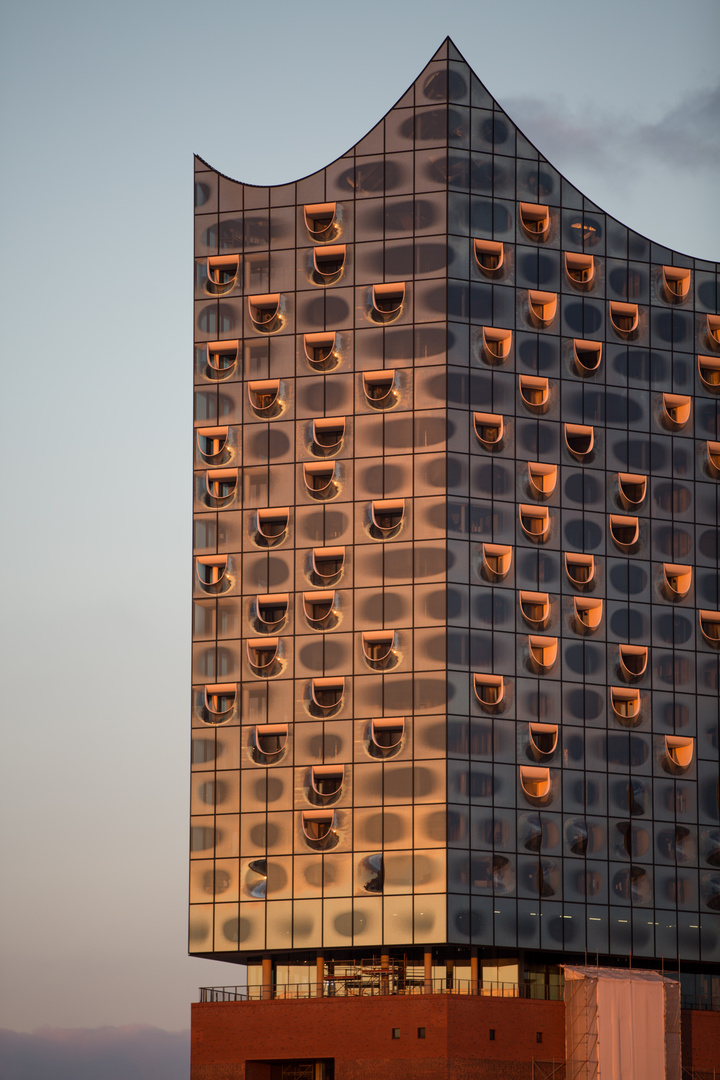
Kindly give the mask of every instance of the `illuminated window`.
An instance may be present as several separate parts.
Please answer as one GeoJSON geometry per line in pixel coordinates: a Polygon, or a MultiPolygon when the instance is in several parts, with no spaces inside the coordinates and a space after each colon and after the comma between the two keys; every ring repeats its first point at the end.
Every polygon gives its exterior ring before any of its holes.
{"type": "Polygon", "coordinates": [[[714,346],[720,345],[720,315],[707,314],[706,318],[707,324],[707,330],[708,340],[711,345],[714,346]]]}
{"type": "Polygon", "coordinates": [[[559,731],[557,724],[552,724],[533,722],[529,722],[529,729],[530,747],[534,757],[538,759],[549,756],[555,752],[557,746],[559,731]]]}
{"type": "Polygon", "coordinates": [[[288,738],[288,723],[257,725],[254,731],[254,742],[256,751],[264,757],[270,758],[278,756],[285,749],[288,738]]]}
{"type": "Polygon", "coordinates": [[[579,460],[586,457],[592,452],[594,445],[594,430],[592,426],[572,424],[565,423],[564,428],[564,433],[566,445],[570,453],[579,460]]]}
{"type": "Polygon", "coordinates": [[[335,583],[343,571],[345,559],[345,547],[329,547],[327,548],[314,548],[312,552],[312,574],[323,584],[335,583]]]}
{"type": "Polygon", "coordinates": [[[595,571],[595,567],[594,556],[585,554],[573,553],[565,553],[565,566],[567,577],[576,588],[580,589],[588,587],[594,581],[595,571]]]}
{"type": "Polygon", "coordinates": [[[206,362],[211,376],[217,379],[227,378],[234,372],[237,362],[239,347],[239,340],[210,342],[206,343],[206,362]]]}
{"type": "Polygon", "coordinates": [[[550,229],[550,217],[549,208],[543,205],[520,202],[519,207],[521,225],[528,236],[534,239],[542,240],[546,239],[550,229]]]}
{"type": "Polygon", "coordinates": [[[289,605],[289,593],[284,593],[260,595],[256,597],[255,604],[256,619],[260,629],[266,632],[272,632],[278,629],[280,624],[286,619],[289,605]]]}
{"type": "Polygon", "coordinates": [[[666,426],[672,430],[680,430],[687,424],[690,418],[691,410],[691,399],[689,396],[665,393],[663,395],[663,419],[666,426]]]}
{"type": "Polygon", "coordinates": [[[206,493],[211,504],[225,504],[230,502],[236,493],[238,481],[238,469],[225,469],[207,470],[205,478],[206,493]]]}
{"type": "Polygon", "coordinates": [[[313,264],[315,279],[319,284],[326,285],[334,283],[341,277],[346,257],[346,245],[336,245],[313,249],[313,264]]]}
{"type": "Polygon", "coordinates": [[[626,644],[619,644],[619,659],[620,673],[628,682],[642,677],[647,669],[648,657],[648,651],[647,646],[641,646],[626,644]]]}
{"type": "Polygon", "coordinates": [[[554,492],[557,482],[557,466],[552,464],[547,464],[536,462],[528,462],[528,475],[530,491],[536,498],[547,498],[554,492]]]}
{"type": "Polygon", "coordinates": [[[492,275],[501,269],[504,259],[503,243],[490,240],[474,239],[474,253],[477,264],[481,271],[488,275],[492,275]]]}
{"type": "Polygon", "coordinates": [[[699,623],[702,634],[707,643],[714,646],[720,645],[720,612],[707,610],[699,610],[699,623]]]}
{"type": "Polygon", "coordinates": [[[532,540],[543,543],[549,539],[550,531],[550,517],[548,509],[540,506],[525,504],[519,504],[519,520],[524,533],[532,540]]]}
{"type": "Polygon", "coordinates": [[[216,427],[198,428],[196,433],[197,445],[201,456],[207,460],[211,460],[221,458],[224,454],[226,450],[229,430],[227,426],[222,427],[216,427]]]}
{"type": "Polygon", "coordinates": [[[597,630],[601,624],[603,612],[603,601],[600,599],[594,599],[574,597],[574,612],[576,629],[582,633],[591,633],[597,630]]]}
{"type": "Polygon", "coordinates": [[[306,618],[314,629],[328,629],[330,623],[336,622],[334,610],[336,599],[335,591],[320,591],[316,592],[303,594],[303,608],[306,618]]]}
{"type": "Polygon", "coordinates": [[[394,631],[379,631],[375,632],[362,632],[362,645],[363,653],[367,662],[371,667],[383,669],[393,665],[397,658],[393,648],[394,644],[394,631]]]}
{"type": "Polygon", "coordinates": [[[345,418],[340,416],[335,418],[324,418],[314,419],[312,423],[312,435],[315,452],[323,453],[328,452],[335,452],[341,448],[345,430],[345,418]]]}
{"type": "Polygon", "coordinates": [[[665,595],[672,601],[683,600],[688,594],[692,584],[692,566],[663,563],[663,582],[665,595]]]}
{"type": "Polygon", "coordinates": [[[686,298],[689,294],[691,282],[691,273],[690,269],[676,267],[662,266],[662,272],[663,288],[666,298],[671,301],[680,301],[686,298]]]}
{"type": "Polygon", "coordinates": [[[314,765],[311,769],[311,789],[319,799],[328,799],[340,794],[343,785],[344,775],[344,766],[340,765],[314,765]]]}
{"type": "Polygon", "coordinates": [[[599,370],[602,358],[602,342],[577,339],[573,339],[573,354],[575,367],[578,374],[582,376],[591,375],[599,370]]]}
{"type": "Polygon", "coordinates": [[[639,690],[629,688],[611,687],[610,695],[612,709],[616,716],[622,721],[634,720],[639,718],[641,702],[639,690]]]}
{"type": "Polygon", "coordinates": [[[523,402],[528,409],[535,412],[546,412],[549,402],[549,383],[547,378],[525,375],[519,375],[519,391],[523,402]]]}
{"type": "Polygon", "coordinates": [[[542,327],[546,327],[550,325],[556,316],[557,310],[557,294],[538,290],[528,290],[528,297],[529,310],[532,318],[535,323],[542,327]]]}
{"type": "Polygon", "coordinates": [[[311,846],[326,846],[333,835],[334,811],[302,811],[302,827],[306,840],[310,842],[311,846]]]}
{"type": "Polygon", "coordinates": [[[698,355],[698,370],[700,379],[703,385],[707,390],[714,391],[720,390],[720,358],[700,355],[698,355]]]}
{"type": "Polygon", "coordinates": [[[485,576],[492,581],[499,581],[504,579],[510,571],[512,560],[512,547],[505,545],[483,543],[482,551],[483,555],[483,568],[485,576]]]}
{"type": "Polygon", "coordinates": [[[706,448],[708,464],[708,470],[711,476],[718,476],[720,473],[720,442],[712,441],[708,440],[706,444],[706,448]]]}
{"type": "Polygon", "coordinates": [[[206,268],[209,290],[217,295],[230,291],[237,283],[239,264],[239,254],[230,255],[213,256],[207,257],[206,268]]]}
{"type": "Polygon", "coordinates": [[[330,498],[337,493],[337,485],[335,481],[335,460],[321,463],[303,463],[303,477],[306,489],[311,496],[316,499],[325,499],[330,498]]]}
{"type": "Polygon", "coordinates": [[[227,579],[228,559],[227,555],[211,555],[196,557],[196,572],[200,585],[205,591],[212,592],[222,591],[230,585],[227,579]]]}
{"type": "Polygon", "coordinates": [[[381,540],[389,539],[397,534],[404,520],[405,506],[405,499],[394,500],[374,500],[371,504],[370,512],[371,516],[371,523],[370,530],[372,535],[381,540]]]}
{"type": "Polygon", "coordinates": [[[632,549],[639,539],[639,520],[635,517],[629,517],[618,515],[609,515],[609,525],[611,536],[617,547],[624,551],[632,549]]]}
{"type": "Polygon", "coordinates": [[[503,675],[483,674],[474,674],[473,679],[474,691],[478,701],[484,710],[490,711],[500,707],[504,700],[505,692],[503,675]]]}
{"type": "Polygon", "coordinates": [[[325,713],[336,709],[342,704],[344,696],[344,678],[316,678],[311,681],[311,696],[312,702],[316,708],[325,713]]]}
{"type": "Polygon", "coordinates": [[[237,694],[236,684],[211,684],[204,688],[204,719],[206,723],[217,724],[227,721],[234,714],[237,694]]]}
{"type": "Polygon", "coordinates": [[[640,474],[636,474],[618,473],[618,492],[620,501],[624,508],[628,510],[635,509],[641,505],[645,498],[647,493],[647,476],[640,474]]]}
{"type": "Polygon", "coordinates": [[[488,449],[499,449],[502,444],[504,429],[504,421],[501,415],[477,412],[473,416],[474,429],[478,441],[488,449]]]}
{"type": "Polygon", "coordinates": [[[310,237],[319,242],[328,241],[334,238],[337,232],[337,203],[307,204],[304,208],[304,219],[306,228],[310,237]]]}
{"type": "Polygon", "coordinates": [[[522,590],[519,594],[519,603],[522,615],[525,621],[535,629],[543,629],[549,623],[551,612],[550,600],[547,593],[533,592],[522,590]]]}
{"type": "Polygon", "coordinates": [[[279,647],[279,638],[269,638],[247,639],[246,646],[248,663],[255,672],[267,677],[273,669],[278,657],[279,647]]]}
{"type": "Polygon", "coordinates": [[[336,332],[322,333],[305,334],[303,338],[305,355],[310,365],[316,370],[328,371],[337,366],[339,358],[336,352],[336,332]]]}
{"type": "Polygon", "coordinates": [[[490,363],[502,363],[509,355],[512,344],[512,330],[492,327],[482,327],[483,349],[486,360],[490,363]]]}
{"type": "Polygon", "coordinates": [[[688,769],[692,763],[694,754],[694,739],[691,737],[684,737],[665,735],[665,749],[667,761],[673,771],[684,771],[688,769]]]}
{"type": "Polygon", "coordinates": [[[280,304],[280,294],[259,294],[248,297],[248,311],[254,329],[259,332],[269,333],[279,329],[281,325],[280,304]]]}
{"type": "Polygon", "coordinates": [[[370,741],[368,749],[374,757],[387,757],[396,754],[402,747],[405,725],[404,717],[395,717],[393,718],[376,718],[371,720],[370,727],[370,741]]]}
{"type": "Polygon", "coordinates": [[[520,781],[522,789],[526,796],[532,800],[544,799],[548,796],[551,790],[551,780],[549,768],[526,766],[520,766],[520,781]]]}
{"type": "Polygon", "coordinates": [[[568,279],[575,285],[579,287],[587,287],[592,283],[595,273],[594,260],[593,255],[565,252],[565,268],[568,279]]]}
{"type": "Polygon", "coordinates": [[[529,655],[531,667],[540,673],[544,673],[552,669],[557,659],[558,651],[558,643],[557,638],[531,635],[528,637],[529,655]]]}
{"type": "Polygon", "coordinates": [[[405,283],[377,284],[372,286],[371,315],[376,322],[390,322],[398,318],[402,312],[405,298],[405,283]]]}
{"type": "Polygon", "coordinates": [[[280,410],[280,381],[276,379],[248,382],[248,394],[251,407],[256,414],[266,418],[277,414],[280,410]]]}
{"type": "Polygon", "coordinates": [[[264,546],[273,546],[282,542],[287,533],[289,517],[289,507],[258,509],[256,519],[256,541],[264,546]]]}
{"type": "Polygon", "coordinates": [[[397,395],[394,389],[395,373],[393,369],[371,372],[364,372],[362,378],[364,395],[369,404],[376,408],[388,408],[395,404],[397,395]]]}
{"type": "Polygon", "coordinates": [[[622,336],[626,337],[634,333],[637,329],[639,321],[639,312],[638,305],[634,304],[615,301],[611,301],[609,304],[610,321],[615,330],[622,336]]]}

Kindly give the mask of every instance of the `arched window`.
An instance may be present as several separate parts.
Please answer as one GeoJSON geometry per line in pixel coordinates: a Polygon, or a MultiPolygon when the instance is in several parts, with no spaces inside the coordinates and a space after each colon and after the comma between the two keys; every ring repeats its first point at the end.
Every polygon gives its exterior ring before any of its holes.
{"type": "Polygon", "coordinates": [[[639,310],[637,304],[627,303],[616,301],[609,301],[609,308],[610,322],[617,333],[623,337],[628,337],[636,332],[639,322],[639,310]]]}
{"type": "Polygon", "coordinates": [[[235,711],[237,692],[236,684],[211,684],[204,687],[204,722],[211,724],[222,724],[232,717],[235,711]]]}
{"type": "Polygon", "coordinates": [[[502,415],[486,413],[474,412],[473,419],[475,434],[478,440],[486,449],[493,450],[501,448],[504,434],[504,421],[502,415]]]}
{"type": "Polygon", "coordinates": [[[536,462],[528,462],[528,471],[529,487],[532,494],[538,498],[547,498],[554,492],[557,482],[557,466],[553,464],[548,464],[536,462]]]}
{"type": "Polygon", "coordinates": [[[395,369],[390,369],[371,372],[363,372],[362,379],[364,396],[369,404],[377,409],[385,409],[393,406],[397,400],[397,394],[394,388],[395,380],[395,369]]]}
{"type": "Polygon", "coordinates": [[[256,414],[264,418],[270,418],[278,415],[281,409],[280,380],[274,379],[248,382],[248,395],[251,407],[256,414]]]}
{"type": "Polygon", "coordinates": [[[623,551],[629,551],[636,545],[639,539],[639,522],[637,517],[624,516],[611,514],[609,517],[609,527],[612,538],[618,548],[623,551]]]}
{"type": "Polygon", "coordinates": [[[664,266],[663,264],[662,269],[663,290],[667,299],[672,302],[676,302],[684,300],[689,294],[691,283],[691,273],[690,269],[678,267],[664,266]]]}
{"type": "Polygon", "coordinates": [[[251,322],[256,331],[264,333],[270,333],[279,329],[282,323],[280,309],[280,293],[273,294],[260,294],[248,297],[248,310],[251,322]]]}
{"type": "Polygon", "coordinates": [[[238,469],[223,469],[207,470],[205,477],[206,494],[210,505],[226,505],[232,500],[236,493],[238,481],[238,469]]]}
{"type": "Polygon", "coordinates": [[[314,452],[321,454],[338,451],[342,446],[345,430],[345,417],[335,417],[333,418],[320,418],[312,420],[312,435],[314,452]]]}
{"type": "Polygon", "coordinates": [[[206,361],[211,377],[218,379],[228,378],[235,371],[239,350],[239,339],[230,341],[223,341],[207,342],[206,347],[206,361]]]}
{"type": "Polygon", "coordinates": [[[665,750],[667,762],[672,771],[684,772],[689,768],[692,763],[694,754],[694,739],[691,737],[684,737],[665,735],[665,750]]]}
{"type": "Polygon", "coordinates": [[[529,722],[529,730],[530,750],[537,761],[554,753],[557,747],[559,731],[558,725],[534,722],[529,722]]]}
{"type": "Polygon", "coordinates": [[[582,376],[590,376],[599,370],[602,358],[602,342],[577,339],[573,339],[573,353],[574,363],[577,373],[582,376]]]}
{"type": "Polygon", "coordinates": [[[588,598],[574,597],[573,601],[574,605],[575,625],[579,633],[591,633],[597,630],[601,624],[603,612],[603,603],[602,599],[592,599],[588,598]]]}
{"type": "Polygon", "coordinates": [[[698,355],[698,371],[700,379],[705,389],[714,392],[720,391],[720,357],[714,357],[702,355],[698,355]]]}
{"type": "Polygon", "coordinates": [[[344,777],[344,765],[312,765],[311,770],[311,788],[317,798],[324,801],[339,795],[342,789],[344,777]]]}
{"type": "Polygon", "coordinates": [[[648,658],[648,647],[628,644],[619,644],[619,665],[621,675],[628,681],[633,681],[643,676],[647,668],[648,658]]]}
{"type": "Polygon", "coordinates": [[[706,642],[712,646],[716,646],[720,645],[720,611],[699,610],[699,621],[701,632],[706,642]]]}
{"type": "Polygon", "coordinates": [[[647,493],[647,476],[640,474],[636,474],[618,473],[618,492],[620,501],[624,508],[628,510],[635,509],[641,505],[645,498],[647,493]]]}
{"type": "Polygon", "coordinates": [[[344,678],[332,677],[328,678],[314,678],[311,682],[311,699],[314,706],[323,713],[327,713],[340,707],[344,697],[344,678]]]}
{"type": "Polygon", "coordinates": [[[326,286],[334,283],[340,279],[344,268],[346,256],[346,245],[334,245],[325,247],[318,247],[313,249],[313,265],[315,281],[319,284],[326,286]]]}
{"type": "Polygon", "coordinates": [[[336,464],[334,460],[317,463],[303,463],[303,477],[305,486],[309,494],[315,499],[328,499],[337,494],[336,471],[336,464]]]}
{"type": "Polygon", "coordinates": [[[329,203],[307,204],[304,208],[304,220],[307,231],[312,240],[319,242],[326,242],[333,239],[337,233],[337,205],[334,201],[329,203]]]}
{"type": "Polygon", "coordinates": [[[550,226],[550,215],[549,208],[543,205],[521,202],[519,208],[521,225],[527,235],[534,239],[545,240],[549,234],[550,226]]]}
{"type": "Polygon", "coordinates": [[[371,316],[375,321],[384,323],[393,321],[399,317],[403,310],[406,289],[404,281],[400,283],[376,284],[372,286],[371,303],[371,316]]]}
{"type": "Polygon", "coordinates": [[[557,294],[549,292],[536,290],[528,290],[528,302],[531,319],[539,326],[544,328],[550,325],[553,321],[557,312],[557,294]]]}
{"type": "Polygon", "coordinates": [[[507,329],[483,326],[482,330],[483,350],[486,359],[490,364],[502,363],[509,356],[512,344],[512,331],[507,329]]]}
{"type": "Polygon", "coordinates": [[[196,561],[196,573],[201,587],[207,592],[221,592],[228,588],[230,584],[227,577],[228,563],[228,555],[209,555],[207,556],[197,556],[196,561]]]}
{"type": "Polygon", "coordinates": [[[581,253],[577,253],[565,252],[565,268],[568,279],[576,286],[582,288],[586,288],[591,285],[595,275],[594,259],[592,255],[581,253]]]}
{"type": "Polygon", "coordinates": [[[313,369],[323,371],[330,370],[337,366],[339,359],[336,350],[336,332],[324,332],[320,333],[305,334],[303,338],[304,350],[308,362],[313,369]]]}
{"type": "Polygon", "coordinates": [[[676,601],[684,599],[690,591],[692,583],[692,566],[663,563],[663,583],[665,595],[672,601],[676,601]]]}
{"type": "Polygon", "coordinates": [[[502,705],[505,695],[504,679],[502,675],[497,675],[485,673],[475,673],[473,677],[474,692],[482,710],[491,711],[497,709],[502,705]]]}
{"type": "Polygon", "coordinates": [[[345,557],[345,546],[341,547],[314,548],[312,552],[312,572],[321,584],[328,585],[335,582],[341,575],[344,567],[345,557]]]}
{"type": "Polygon", "coordinates": [[[401,716],[391,718],[380,718],[372,719],[370,725],[370,739],[368,748],[372,756],[379,757],[388,757],[396,754],[402,749],[405,727],[405,719],[401,716]]]}
{"type": "Polygon", "coordinates": [[[570,453],[579,460],[585,458],[592,452],[594,445],[594,429],[592,426],[572,424],[565,423],[564,428],[564,433],[566,445],[570,453]]]}
{"type": "Polygon", "coordinates": [[[256,751],[265,758],[276,758],[281,754],[287,745],[288,735],[288,723],[283,723],[275,724],[257,725],[254,730],[254,743],[256,751]]]}
{"type": "Polygon", "coordinates": [[[479,239],[474,239],[474,254],[476,262],[480,270],[486,275],[491,276],[495,274],[502,268],[504,260],[504,254],[503,243],[498,241],[479,239]]]}
{"type": "Polygon", "coordinates": [[[207,290],[215,295],[221,295],[230,291],[237,283],[239,267],[239,255],[235,254],[211,256],[207,258],[206,271],[209,289],[207,290]]]}
{"type": "Polygon", "coordinates": [[[332,591],[320,591],[303,594],[303,608],[306,619],[314,629],[327,630],[336,620],[335,615],[336,593],[332,591]]]}
{"type": "Polygon", "coordinates": [[[527,504],[519,504],[519,518],[521,527],[526,536],[533,541],[542,543],[548,541],[550,533],[550,516],[547,507],[527,504]]]}
{"type": "Polygon", "coordinates": [[[287,617],[289,602],[289,593],[284,593],[257,595],[255,602],[256,622],[259,630],[268,633],[276,632],[287,617]]]}
{"type": "Polygon", "coordinates": [[[707,330],[708,340],[712,347],[720,345],[720,315],[712,314],[707,314],[706,318],[707,324],[707,330]]]}
{"type": "Polygon", "coordinates": [[[621,722],[633,721],[639,719],[641,703],[640,691],[636,689],[617,687],[611,687],[610,693],[611,701],[611,706],[615,714],[621,722]]]}
{"type": "Polygon", "coordinates": [[[319,847],[325,847],[330,846],[330,842],[333,838],[334,811],[302,811],[302,827],[304,835],[310,846],[319,847]]]}
{"type": "Polygon", "coordinates": [[[540,673],[545,673],[552,669],[557,659],[558,651],[558,643],[557,638],[534,635],[530,635],[528,639],[530,664],[533,669],[540,673]]]}
{"type": "Polygon", "coordinates": [[[566,573],[569,580],[576,588],[581,589],[586,588],[592,584],[595,574],[595,565],[594,556],[585,554],[575,553],[565,553],[564,557],[566,573]]]}
{"type": "Polygon", "coordinates": [[[538,630],[545,628],[550,620],[551,610],[549,594],[522,590],[519,593],[519,603],[521,612],[524,619],[529,625],[538,630]]]}
{"type": "Polygon", "coordinates": [[[549,382],[547,378],[527,375],[519,375],[519,392],[524,405],[533,412],[546,412],[549,402],[549,382]]]}
{"type": "Polygon", "coordinates": [[[226,451],[229,429],[226,425],[222,427],[213,427],[197,428],[196,435],[198,450],[201,456],[207,460],[215,462],[223,457],[226,451]]]}
{"type": "Polygon", "coordinates": [[[289,517],[289,507],[258,509],[256,517],[256,541],[266,547],[278,545],[284,540],[287,534],[289,517]]]}
{"type": "Polygon", "coordinates": [[[279,639],[275,637],[248,639],[246,645],[248,663],[255,673],[267,677],[274,672],[279,650],[279,639]]]}
{"type": "Polygon", "coordinates": [[[371,533],[376,539],[385,540],[394,537],[399,531],[404,519],[405,509],[405,499],[396,499],[394,500],[375,500],[371,503],[370,512],[371,521],[370,528],[371,533]]]}
{"type": "Polygon", "coordinates": [[[512,562],[512,547],[505,545],[483,543],[482,551],[483,555],[483,567],[484,575],[488,580],[495,581],[503,580],[510,571],[512,562]]]}
{"type": "Polygon", "coordinates": [[[663,420],[666,426],[672,430],[679,430],[686,426],[690,418],[691,410],[691,399],[689,396],[663,393],[663,420]]]}
{"type": "Polygon", "coordinates": [[[394,650],[394,631],[362,632],[362,647],[364,656],[369,666],[378,669],[386,669],[398,660],[394,650]]]}
{"type": "Polygon", "coordinates": [[[551,780],[549,768],[543,767],[520,766],[520,781],[523,793],[532,801],[547,799],[551,791],[551,780]]]}

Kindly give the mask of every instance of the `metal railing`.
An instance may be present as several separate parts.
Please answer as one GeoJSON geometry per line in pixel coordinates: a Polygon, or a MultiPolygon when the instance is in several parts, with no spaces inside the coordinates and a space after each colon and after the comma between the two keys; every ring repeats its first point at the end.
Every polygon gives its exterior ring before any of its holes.
{"type": "Polygon", "coordinates": [[[457,979],[401,980],[389,973],[385,976],[369,978],[364,976],[336,978],[326,977],[322,985],[315,983],[205,987],[200,987],[200,1002],[259,1001],[273,999],[345,998],[354,997],[437,994],[488,997],[519,998],[560,1001],[563,997],[563,986],[541,985],[536,983],[484,982],[457,979]]]}

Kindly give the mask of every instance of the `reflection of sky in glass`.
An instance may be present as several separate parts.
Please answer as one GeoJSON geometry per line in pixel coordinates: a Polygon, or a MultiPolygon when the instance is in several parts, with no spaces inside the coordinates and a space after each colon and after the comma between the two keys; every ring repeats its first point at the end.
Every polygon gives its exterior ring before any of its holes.
{"type": "Polygon", "coordinates": [[[278,75],[268,80],[266,49],[246,48],[258,25],[242,7],[214,8],[213,25],[243,56],[233,67],[230,93],[216,102],[196,7],[186,3],[87,10],[86,5],[27,5],[6,15],[4,38],[6,175],[4,333],[6,430],[5,681],[8,832],[4,859],[23,868],[6,900],[6,977],[14,992],[4,1014],[8,1027],[146,1022],[181,1028],[197,984],[241,981],[241,969],[185,959],[189,500],[191,397],[190,288],[192,151],[238,180],[281,182],[313,171],[344,152],[403,94],[448,31],[493,94],[550,159],[603,208],[657,241],[701,257],[719,254],[711,140],[719,112],[708,91],[714,72],[715,5],[655,5],[652,21],[621,3],[606,3],[597,15],[559,3],[525,6],[522,36],[514,13],[456,3],[453,15],[423,0],[412,12],[376,7],[385,32],[378,38],[375,18],[358,23],[338,5],[317,4],[317,21],[331,18],[336,40],[352,41],[354,57],[373,56],[372,79],[348,69],[347,48],[324,58],[326,82],[338,91],[322,101],[323,125],[312,122],[319,107],[311,63],[317,28],[288,3],[272,28],[278,75]],[[257,145],[257,103],[266,110],[275,136],[257,145]],[[535,30],[554,26],[542,56],[534,48],[535,30]],[[505,42],[504,49],[485,49],[488,40],[505,42]]]}

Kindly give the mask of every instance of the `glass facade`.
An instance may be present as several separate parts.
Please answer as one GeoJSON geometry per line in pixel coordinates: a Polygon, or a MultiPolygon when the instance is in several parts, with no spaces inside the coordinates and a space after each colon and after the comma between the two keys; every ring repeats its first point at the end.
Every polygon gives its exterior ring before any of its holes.
{"type": "Polygon", "coordinates": [[[448,946],[707,961],[720,960],[720,818],[718,800],[720,361],[718,267],[657,246],[603,213],[559,175],[514,126],[448,41],[384,120],[342,158],[294,184],[264,188],[235,183],[196,159],[194,516],[190,946],[192,953],[234,959],[329,950],[336,955],[448,946]]]}

